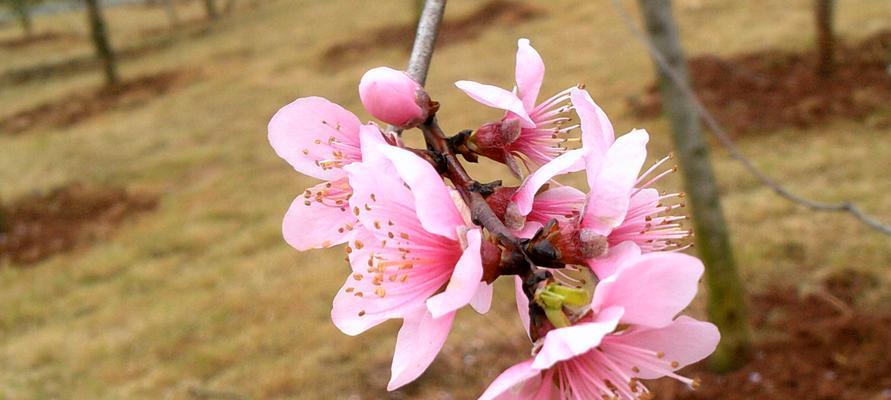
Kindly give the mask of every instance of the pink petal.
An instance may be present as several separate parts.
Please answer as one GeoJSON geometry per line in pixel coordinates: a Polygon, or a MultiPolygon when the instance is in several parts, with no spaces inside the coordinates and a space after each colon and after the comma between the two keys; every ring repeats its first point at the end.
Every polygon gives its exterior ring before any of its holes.
{"type": "Polygon", "coordinates": [[[422,374],[433,361],[443,345],[451,328],[455,313],[449,313],[437,319],[432,317],[425,307],[417,307],[415,311],[405,317],[403,325],[398,334],[391,369],[391,377],[387,389],[392,391],[414,380],[422,374]]]}
{"type": "MultiPolygon", "coordinates": [[[[615,336],[610,338],[611,343],[614,338],[616,342],[629,344],[636,347],[664,353],[664,360],[679,363],[672,369],[677,370],[701,360],[713,353],[720,340],[720,334],[717,328],[711,323],[696,320],[685,316],[681,316],[663,328],[634,330],[624,335],[615,336]]],[[[646,363],[639,366],[640,372],[634,375],[644,379],[654,379],[665,375],[646,367],[646,363]]]]}
{"type": "Polygon", "coordinates": [[[552,186],[548,190],[541,192],[534,196],[534,200],[532,209],[528,216],[528,221],[536,221],[544,225],[552,219],[566,219],[567,216],[580,211],[586,200],[586,195],[576,188],[569,186],[552,186]]]}
{"type": "Polygon", "coordinates": [[[532,367],[542,370],[549,368],[558,362],[570,359],[585,353],[599,345],[604,337],[615,330],[623,313],[622,307],[612,307],[600,311],[596,318],[593,322],[584,322],[568,327],[555,329],[547,333],[542,348],[535,357],[532,367]]]}
{"type": "MultiPolygon", "coordinates": [[[[348,255],[352,271],[335,297],[331,314],[332,320],[337,328],[349,335],[356,335],[389,319],[404,317],[424,305],[425,300],[442,286],[447,276],[430,280],[410,279],[407,283],[396,280],[382,279],[379,283],[375,283],[372,274],[368,272],[370,258],[381,254],[381,248],[372,246],[365,246],[361,249],[355,249],[348,255]],[[386,293],[384,297],[379,296],[376,291],[382,287],[386,293]]],[[[371,232],[365,229],[358,229],[355,240],[375,244],[376,240],[371,232]]]]}
{"type": "Polygon", "coordinates": [[[566,152],[544,165],[527,177],[511,198],[511,202],[516,204],[521,214],[525,216],[531,212],[534,202],[535,196],[544,184],[556,176],[565,173],[578,171],[580,166],[579,163],[584,157],[586,153],[584,149],[577,149],[566,152]]]}
{"type": "Polygon", "coordinates": [[[470,302],[471,307],[480,314],[486,314],[490,311],[494,288],[494,284],[489,284],[484,281],[481,281],[477,290],[470,302]]]}
{"type": "MultiPolygon", "coordinates": [[[[268,139],[278,155],[289,163],[299,172],[319,179],[330,180],[345,176],[344,172],[338,167],[330,168],[324,167],[318,162],[335,160],[334,151],[342,152],[342,162],[347,163],[360,160],[358,131],[360,123],[356,116],[338,105],[320,97],[307,97],[298,99],[282,108],[273,116],[268,125],[268,139]]],[[[325,164],[331,166],[336,164],[325,164]]]]}
{"type": "Polygon", "coordinates": [[[455,205],[449,190],[436,170],[426,161],[406,150],[388,145],[379,145],[377,148],[384,156],[390,160],[401,178],[411,189],[418,218],[425,230],[452,239],[457,239],[457,227],[465,225],[463,218],[455,205]]]}
{"type": "Polygon", "coordinates": [[[609,248],[606,255],[598,258],[588,260],[588,265],[598,278],[602,280],[612,275],[618,270],[639,258],[641,254],[640,248],[633,241],[626,241],[609,248]]]}
{"type": "Polygon", "coordinates": [[[376,165],[380,163],[384,158],[381,153],[372,149],[376,146],[381,145],[390,145],[386,141],[381,133],[380,128],[372,123],[371,123],[360,126],[359,131],[360,146],[362,155],[362,161],[365,163],[376,165]]]}
{"type": "Polygon", "coordinates": [[[517,237],[524,238],[532,238],[538,231],[540,229],[544,226],[542,223],[535,221],[526,221],[522,229],[513,231],[517,237]]]}
{"type": "MultiPolygon", "coordinates": [[[[301,251],[318,248],[325,248],[344,243],[349,240],[353,231],[344,229],[345,225],[356,226],[357,222],[356,216],[351,213],[344,201],[344,206],[337,206],[333,204],[333,200],[324,200],[327,204],[319,203],[315,197],[307,198],[303,195],[299,195],[292,203],[284,217],[282,224],[282,230],[285,240],[294,248],[301,251]]],[[[325,190],[329,182],[325,182],[308,189],[312,194],[325,190]]]]}
{"type": "Polygon", "coordinates": [[[606,236],[614,228],[620,225],[626,215],[630,200],[630,196],[646,156],[646,146],[648,139],[648,134],[642,130],[635,130],[622,136],[610,147],[596,176],[592,179],[592,170],[588,171],[589,184],[591,191],[585,210],[581,226],[592,229],[598,234],[606,236]]]}
{"type": "Polygon", "coordinates": [[[514,365],[503,372],[492,382],[484,393],[479,398],[479,400],[492,400],[497,399],[501,400],[510,399],[527,399],[527,397],[519,397],[516,392],[520,391],[523,386],[534,378],[540,377],[541,371],[532,367],[533,360],[528,360],[521,363],[514,365]]]}
{"type": "Polygon", "coordinates": [[[614,129],[606,114],[593,100],[588,92],[582,89],[573,88],[570,95],[573,106],[580,119],[583,147],[590,148],[594,155],[599,157],[603,157],[615,139],[614,129]]]}
{"type": "Polygon", "coordinates": [[[531,336],[529,331],[530,327],[529,301],[523,290],[523,280],[519,276],[515,276],[515,294],[518,313],[522,325],[526,332],[527,336],[531,336]]]}
{"type": "Polygon", "coordinates": [[[427,307],[434,318],[439,318],[448,313],[453,312],[469,303],[474,297],[480,284],[483,273],[480,250],[481,244],[481,233],[479,229],[472,229],[467,232],[467,238],[468,244],[456,265],[446,288],[443,292],[433,296],[427,300],[427,307]]]}
{"type": "Polygon", "coordinates": [[[511,112],[519,118],[523,127],[530,128],[534,128],[535,124],[524,107],[523,102],[517,95],[509,91],[490,85],[481,84],[476,82],[463,80],[455,83],[456,86],[475,100],[485,105],[511,112]]]}
{"type": "Polygon", "coordinates": [[[543,80],[545,69],[544,63],[540,55],[530,44],[528,39],[523,38],[518,40],[518,47],[515,73],[517,88],[525,109],[530,112],[536,106],[536,102],[543,80]]]}
{"type": "Polygon", "coordinates": [[[657,328],[665,326],[692,301],[698,288],[698,282],[704,270],[702,263],[697,258],[681,253],[664,253],[659,252],[645,254],[600,282],[596,287],[591,307],[595,309],[614,307],[623,307],[626,311],[620,322],[657,328]]]}

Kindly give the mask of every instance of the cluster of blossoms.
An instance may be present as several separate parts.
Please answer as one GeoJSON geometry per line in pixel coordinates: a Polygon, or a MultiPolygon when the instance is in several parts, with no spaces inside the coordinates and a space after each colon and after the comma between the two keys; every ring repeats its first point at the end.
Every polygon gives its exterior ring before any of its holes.
{"type": "Polygon", "coordinates": [[[518,42],[515,88],[511,91],[470,81],[459,81],[455,85],[480,103],[506,111],[501,119],[451,137],[443,136],[435,117],[439,107],[408,74],[384,67],[372,69],[360,80],[359,92],[363,105],[374,117],[399,129],[419,128],[429,145],[425,150],[404,147],[397,134],[372,123],[362,124],[354,114],[321,97],[300,98],[276,112],[269,124],[269,139],[275,151],[299,172],[323,180],[296,197],[283,221],[283,234],[289,244],[301,251],[345,244],[351,271],[333,301],[332,320],[342,332],[353,336],[392,318],[404,320],[396,341],[388,390],[394,390],[418,378],[439,354],[459,309],[466,306],[485,314],[492,303],[493,283],[499,276],[514,276],[518,311],[532,343],[531,358],[504,371],[482,395],[480,399],[636,399],[652,397],[641,381],[667,376],[694,386],[694,381],[675,372],[712,354],[720,337],[714,325],[679,315],[693,299],[704,267],[697,258],[680,253],[690,235],[671,211],[681,206],[679,194],[662,194],[651,186],[672,169],[663,168],[668,156],[641,173],[646,157],[647,131],[635,130],[616,138],[610,121],[585,90],[574,86],[539,103],[538,99],[545,68],[541,58],[525,38],[518,42]],[[456,154],[473,163],[480,155],[504,164],[523,181],[517,188],[471,181],[457,160],[456,154]],[[588,193],[554,181],[556,176],[578,172],[586,174],[588,193]],[[575,114],[579,125],[569,125],[575,114]]]}

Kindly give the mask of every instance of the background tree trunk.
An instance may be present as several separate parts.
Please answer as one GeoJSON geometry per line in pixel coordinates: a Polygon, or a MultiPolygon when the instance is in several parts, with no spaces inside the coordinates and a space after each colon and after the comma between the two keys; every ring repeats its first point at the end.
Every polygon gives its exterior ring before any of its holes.
{"type": "Polygon", "coordinates": [[[88,20],[91,31],[91,36],[97,56],[102,64],[105,80],[107,86],[113,86],[119,83],[119,77],[114,53],[110,45],[106,26],[99,1],[100,0],[84,0],[87,7],[88,20]]]}
{"type": "Polygon", "coordinates": [[[215,0],[204,0],[205,7],[207,16],[209,20],[214,20],[218,19],[219,15],[217,9],[215,0]]]}
{"type": "Polygon", "coordinates": [[[5,234],[9,229],[9,223],[7,213],[1,201],[0,204],[0,235],[5,234]]]}
{"type": "Polygon", "coordinates": [[[229,15],[234,11],[236,0],[227,0],[224,7],[223,14],[225,15],[229,15]]]}
{"type": "MultiPolygon", "coordinates": [[[[664,109],[670,119],[674,145],[684,179],[684,186],[692,213],[696,248],[706,267],[706,280],[709,292],[707,308],[709,319],[719,327],[722,338],[717,350],[710,360],[713,368],[723,372],[740,366],[744,361],[750,346],[750,336],[747,322],[745,296],[733,255],[721,206],[718,190],[707,147],[696,108],[680,87],[671,80],[657,64],[661,93],[664,109]]],[[[679,38],[678,29],[673,18],[670,0],[638,0],[651,41],[681,78],[687,80],[687,68],[679,38]]]]}
{"type": "Polygon", "coordinates": [[[14,13],[19,21],[24,33],[25,37],[30,38],[33,34],[33,27],[32,18],[30,10],[30,5],[28,4],[28,0],[13,0],[14,13]]]}
{"type": "Polygon", "coordinates": [[[834,28],[834,19],[836,0],[814,0],[818,59],[817,70],[818,74],[825,77],[833,74],[835,62],[835,44],[836,40],[834,28]]]}
{"type": "Polygon", "coordinates": [[[172,27],[177,27],[180,23],[179,17],[173,0],[161,0],[161,1],[169,20],[172,27]]]}

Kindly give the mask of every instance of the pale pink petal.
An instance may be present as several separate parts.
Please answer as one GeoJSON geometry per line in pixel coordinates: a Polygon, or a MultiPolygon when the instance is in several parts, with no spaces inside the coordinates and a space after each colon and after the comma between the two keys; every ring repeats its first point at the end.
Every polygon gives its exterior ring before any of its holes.
{"type": "Polygon", "coordinates": [[[622,307],[611,307],[600,311],[594,321],[578,323],[572,326],[555,329],[547,333],[542,348],[536,356],[532,365],[533,367],[541,370],[549,368],[558,362],[566,360],[585,353],[599,345],[604,337],[615,330],[623,313],[622,307]]]}
{"type": "Polygon", "coordinates": [[[580,166],[579,163],[585,156],[585,149],[577,149],[566,152],[542,166],[532,174],[527,177],[511,198],[511,202],[515,203],[523,216],[528,215],[532,210],[535,196],[544,184],[556,176],[561,174],[578,171],[580,166]]]}
{"type": "MultiPolygon", "coordinates": [[[[711,323],[696,320],[682,315],[666,327],[655,329],[636,329],[626,334],[610,337],[610,342],[616,342],[664,354],[663,359],[667,361],[674,371],[691,364],[698,362],[714,352],[720,339],[720,334],[717,328],[711,323]]],[[[644,379],[655,379],[666,375],[662,372],[647,368],[647,364],[642,363],[637,367],[640,371],[637,376],[644,379]]]]}
{"type": "Polygon", "coordinates": [[[635,130],[618,138],[608,151],[595,178],[591,179],[592,170],[588,170],[590,193],[581,226],[585,228],[593,229],[595,233],[605,236],[614,228],[620,225],[626,215],[630,200],[630,196],[646,156],[646,146],[648,139],[648,134],[642,130],[635,130]]]}
{"type": "Polygon", "coordinates": [[[307,97],[298,99],[277,111],[268,124],[268,139],[278,155],[289,163],[299,172],[319,179],[330,180],[346,175],[339,167],[350,162],[359,161],[361,157],[359,150],[359,130],[360,122],[356,116],[338,105],[320,97],[307,97]]]}
{"type": "Polygon", "coordinates": [[[573,106],[580,119],[580,124],[582,132],[582,142],[584,147],[590,148],[594,156],[603,157],[615,139],[614,129],[606,114],[593,100],[588,92],[582,89],[573,88],[570,95],[573,106]]]}
{"type": "Polygon", "coordinates": [[[541,87],[545,71],[545,65],[540,55],[530,44],[529,39],[523,38],[518,40],[518,47],[515,73],[517,88],[520,97],[526,110],[530,111],[534,109],[536,105],[536,101],[541,87]]]}
{"type": "Polygon", "coordinates": [[[523,102],[517,95],[511,92],[495,86],[482,84],[476,82],[463,80],[455,83],[456,86],[475,100],[485,105],[492,107],[509,111],[519,118],[522,126],[526,128],[534,128],[535,124],[524,107],[523,102]]]}
{"type": "Polygon", "coordinates": [[[518,313],[522,325],[527,335],[527,336],[531,336],[529,331],[530,327],[529,300],[523,290],[523,280],[519,276],[515,276],[515,294],[518,313]]]}
{"type": "Polygon", "coordinates": [[[362,161],[367,164],[376,165],[380,163],[384,158],[380,152],[374,150],[374,147],[380,145],[390,145],[386,141],[381,133],[380,128],[372,123],[371,123],[360,126],[359,131],[360,146],[362,155],[362,161]]]}
{"type": "Polygon", "coordinates": [[[384,145],[378,145],[378,150],[391,161],[399,175],[406,184],[411,187],[411,192],[414,198],[417,215],[422,225],[428,231],[452,239],[457,239],[457,227],[465,225],[460,212],[455,206],[449,189],[444,183],[442,179],[430,163],[408,151],[394,146],[384,145]]]}
{"type": "Polygon", "coordinates": [[[552,219],[565,219],[572,215],[579,212],[585,202],[586,194],[575,188],[570,186],[553,186],[548,189],[535,195],[532,208],[527,218],[528,221],[536,221],[545,224],[552,219]]]}
{"type": "MultiPolygon", "coordinates": [[[[321,203],[314,197],[307,198],[302,194],[294,200],[285,215],[282,224],[282,230],[285,240],[294,248],[301,251],[311,249],[331,247],[348,241],[352,232],[343,228],[347,225],[356,226],[357,218],[344,206],[336,206],[333,200],[325,199],[321,203]]],[[[331,184],[326,182],[307,189],[313,193],[325,190],[325,185],[331,184]]]]}
{"type": "Polygon", "coordinates": [[[611,307],[623,307],[626,311],[620,322],[656,328],[668,325],[676,315],[680,312],[692,301],[698,288],[698,282],[704,270],[702,263],[697,258],[681,253],[662,253],[658,252],[645,254],[598,283],[591,306],[594,310],[611,307]]]}
{"type": "Polygon", "coordinates": [[[513,231],[517,237],[524,238],[532,238],[538,231],[540,229],[544,226],[542,223],[535,221],[526,221],[522,229],[513,231]]]}
{"type": "MultiPolygon", "coordinates": [[[[484,393],[479,398],[479,400],[492,400],[521,399],[518,392],[523,388],[524,384],[531,380],[540,376],[541,371],[532,367],[533,360],[528,360],[521,363],[514,365],[503,372],[492,382],[484,393]]],[[[527,397],[522,397],[522,399],[527,399],[527,397]]]]}
{"type": "Polygon", "coordinates": [[[477,291],[483,274],[480,249],[481,245],[481,233],[479,229],[470,229],[466,235],[468,244],[456,265],[446,288],[443,292],[433,296],[427,300],[427,306],[433,317],[437,318],[454,311],[470,303],[477,291]]]}
{"type": "Polygon", "coordinates": [[[587,260],[588,265],[598,278],[602,280],[612,275],[618,270],[636,260],[641,254],[641,250],[633,241],[626,241],[609,248],[606,255],[596,258],[587,260]]]}
{"type": "MultiPolygon", "coordinates": [[[[413,312],[417,308],[424,305],[425,300],[442,286],[448,276],[427,280],[417,279],[405,281],[383,279],[376,283],[372,273],[368,273],[371,257],[381,255],[381,248],[368,245],[360,249],[354,248],[348,256],[352,272],[335,297],[331,314],[332,320],[337,328],[349,335],[356,335],[389,319],[402,317],[413,312]],[[382,289],[386,292],[377,292],[382,289]],[[379,293],[386,294],[381,297],[379,293]]],[[[357,229],[354,240],[366,243],[375,243],[374,235],[366,229],[357,229]]],[[[354,241],[350,246],[356,246],[354,241]]]]}
{"type": "Polygon", "coordinates": [[[403,325],[398,334],[391,369],[391,378],[386,389],[391,391],[407,384],[419,377],[433,361],[443,345],[451,328],[455,313],[449,313],[439,318],[433,318],[425,307],[417,307],[413,313],[405,316],[403,325]]]}
{"type": "Polygon", "coordinates": [[[491,306],[494,288],[494,284],[489,284],[484,281],[481,281],[477,290],[470,302],[471,307],[480,314],[485,314],[490,310],[491,306]]]}

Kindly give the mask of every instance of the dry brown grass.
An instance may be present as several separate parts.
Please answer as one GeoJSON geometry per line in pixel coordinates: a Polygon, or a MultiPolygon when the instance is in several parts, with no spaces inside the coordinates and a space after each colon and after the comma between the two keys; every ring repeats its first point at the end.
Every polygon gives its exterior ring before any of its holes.
{"type": "MultiPolygon", "coordinates": [[[[422,380],[393,395],[383,393],[397,323],[389,323],[357,338],[340,334],[329,322],[329,306],[346,270],[340,250],[297,253],[283,243],[278,227],[289,202],[312,180],[297,175],[269,149],[264,126],[275,109],[299,96],[321,95],[359,112],[356,83],[363,70],[378,65],[403,66],[407,54],[400,48],[384,48],[334,72],[318,68],[326,47],[392,23],[406,23],[413,17],[409,2],[297,1],[276,0],[219,22],[204,35],[183,39],[145,57],[125,60],[121,68],[125,78],[172,69],[202,69],[202,80],[134,109],[117,108],[70,127],[41,126],[25,135],[0,135],[0,197],[10,199],[77,180],[124,186],[163,194],[157,212],[121,228],[111,240],[22,269],[0,267],[0,398],[303,398],[307,399],[362,398],[472,398],[504,367],[523,358],[527,350],[507,285],[499,285],[496,309],[485,317],[463,312],[444,352],[422,380]]],[[[474,127],[499,113],[478,107],[451,85],[459,78],[510,86],[516,38],[527,35],[541,52],[549,68],[544,90],[549,93],[582,81],[613,118],[619,132],[640,125],[624,111],[624,98],[642,91],[652,76],[651,64],[605,3],[562,0],[548,3],[546,17],[483,32],[478,39],[443,48],[435,57],[427,89],[442,105],[443,126],[452,131],[474,127]]],[[[883,306],[891,296],[890,241],[842,215],[815,214],[781,201],[716,150],[716,164],[745,281],[754,292],[771,282],[810,286],[831,275],[854,269],[875,276],[881,284],[856,299],[862,307],[883,306]]],[[[891,180],[884,165],[891,157],[888,131],[839,120],[805,131],[783,130],[740,143],[757,163],[801,193],[829,200],[852,198],[873,213],[891,221],[891,180]]],[[[809,45],[810,1],[752,1],[677,1],[685,42],[690,52],[728,54],[768,46],[794,49],[809,45]]],[[[0,88],[2,116],[28,109],[67,93],[92,90],[100,83],[99,73],[85,72],[0,88]]],[[[891,11],[881,0],[854,0],[839,5],[839,28],[845,38],[860,38],[887,27],[891,11]]],[[[0,70],[6,71],[89,54],[89,44],[82,40],[63,44],[46,43],[12,50],[0,47],[0,70]]],[[[116,46],[148,40],[139,33],[166,26],[163,11],[123,6],[108,12],[116,46]]],[[[84,34],[82,14],[37,18],[37,28],[84,34]]],[[[670,151],[665,121],[647,121],[654,156],[670,151]]],[[[447,19],[471,12],[476,5],[469,2],[450,3],[447,19]]],[[[483,180],[502,176],[502,171],[486,164],[473,170],[483,180]]],[[[13,25],[0,29],[0,40],[19,34],[13,25]]],[[[201,14],[197,4],[190,3],[183,19],[201,14]]]]}

